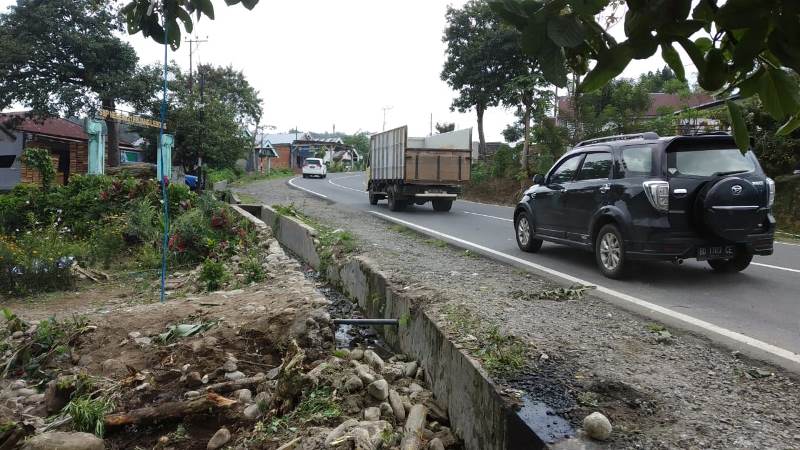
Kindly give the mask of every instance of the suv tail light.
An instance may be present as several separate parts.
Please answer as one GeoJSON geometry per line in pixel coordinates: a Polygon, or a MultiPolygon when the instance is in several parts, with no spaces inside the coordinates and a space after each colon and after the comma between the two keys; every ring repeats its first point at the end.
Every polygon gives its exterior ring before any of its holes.
{"type": "Polygon", "coordinates": [[[768,193],[768,201],[767,208],[772,208],[775,198],[775,193],[776,189],[774,180],[770,178],[766,178],[766,182],[768,193]]]}
{"type": "Polygon", "coordinates": [[[652,206],[658,211],[663,212],[668,212],[669,208],[669,183],[665,181],[646,181],[642,183],[647,197],[652,206]]]}

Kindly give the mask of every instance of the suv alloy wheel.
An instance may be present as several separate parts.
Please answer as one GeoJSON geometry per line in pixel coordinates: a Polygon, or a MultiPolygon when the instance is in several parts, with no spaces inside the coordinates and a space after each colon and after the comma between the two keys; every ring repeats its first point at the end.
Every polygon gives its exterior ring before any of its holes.
{"type": "Polygon", "coordinates": [[[536,253],[540,249],[543,243],[542,239],[537,239],[533,237],[533,232],[529,218],[527,213],[523,213],[518,215],[515,225],[515,234],[519,248],[526,252],[536,253]]]}
{"type": "Polygon", "coordinates": [[[607,277],[616,279],[624,277],[627,273],[627,260],[625,252],[625,245],[620,232],[616,225],[610,224],[603,226],[597,235],[595,245],[595,255],[598,266],[602,273],[607,277]]]}

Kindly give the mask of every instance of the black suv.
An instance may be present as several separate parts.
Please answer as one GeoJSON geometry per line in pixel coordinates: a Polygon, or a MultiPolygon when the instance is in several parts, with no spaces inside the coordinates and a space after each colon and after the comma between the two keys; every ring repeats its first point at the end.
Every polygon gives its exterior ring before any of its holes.
{"type": "Polygon", "coordinates": [[[538,252],[544,240],[578,247],[593,252],[602,274],[612,278],[624,277],[633,260],[663,260],[680,261],[691,258],[706,261],[717,272],[738,272],[748,267],[754,255],[770,255],[773,251],[775,221],[771,211],[775,193],[775,183],[765,175],[752,151],[741,153],[731,136],[724,133],[694,136],[660,137],[655,133],[615,136],[582,142],[558,160],[546,176],[535,175],[533,187],[527,190],[514,212],[514,224],[518,247],[527,252],[538,252]]]}

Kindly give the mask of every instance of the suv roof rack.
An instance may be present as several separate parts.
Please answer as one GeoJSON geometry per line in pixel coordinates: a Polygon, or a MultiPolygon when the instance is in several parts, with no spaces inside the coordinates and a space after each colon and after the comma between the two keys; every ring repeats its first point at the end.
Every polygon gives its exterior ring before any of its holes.
{"type": "Polygon", "coordinates": [[[617,135],[605,137],[586,140],[580,142],[574,147],[579,147],[591,144],[613,141],[622,140],[628,140],[639,139],[652,140],[659,139],[659,135],[654,132],[643,132],[645,133],[631,134],[617,135]]]}

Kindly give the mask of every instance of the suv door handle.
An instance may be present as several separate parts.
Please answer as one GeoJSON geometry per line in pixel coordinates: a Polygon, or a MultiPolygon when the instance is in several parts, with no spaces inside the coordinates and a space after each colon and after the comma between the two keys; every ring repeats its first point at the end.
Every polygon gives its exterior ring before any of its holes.
{"type": "Polygon", "coordinates": [[[610,184],[602,184],[604,185],[600,186],[599,191],[604,194],[608,192],[611,189],[610,184]]]}

